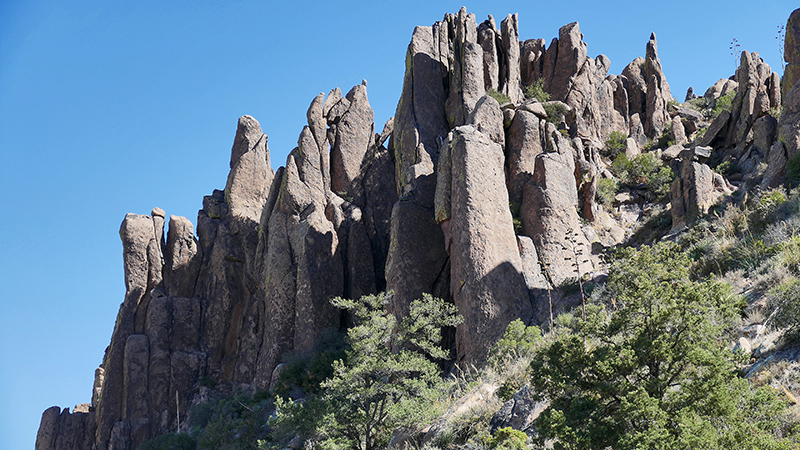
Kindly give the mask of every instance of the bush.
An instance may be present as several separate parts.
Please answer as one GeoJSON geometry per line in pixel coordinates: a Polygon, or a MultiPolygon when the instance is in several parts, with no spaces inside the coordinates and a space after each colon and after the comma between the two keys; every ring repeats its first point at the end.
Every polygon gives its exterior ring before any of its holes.
{"type": "Polygon", "coordinates": [[[605,178],[600,178],[597,183],[595,198],[598,203],[607,206],[611,206],[618,191],[618,185],[613,179],[605,178]]]}
{"type": "Polygon", "coordinates": [[[734,99],[736,94],[736,90],[732,90],[726,94],[717,98],[715,105],[711,111],[710,118],[715,118],[721,114],[724,110],[731,111],[732,105],[734,99]]]}
{"type": "Polygon", "coordinates": [[[497,430],[495,434],[491,439],[489,445],[490,449],[507,450],[527,450],[526,440],[527,442],[527,435],[523,432],[510,427],[506,427],[497,430]]]}
{"type": "Polygon", "coordinates": [[[287,398],[298,388],[302,390],[304,395],[312,395],[319,394],[321,390],[320,384],[333,375],[333,362],[345,358],[346,354],[344,335],[336,330],[330,329],[322,332],[318,343],[312,355],[303,355],[289,359],[285,370],[281,372],[275,384],[274,391],[276,395],[287,398]]]}
{"type": "Polygon", "coordinates": [[[724,347],[721,337],[729,333],[739,313],[741,302],[727,285],[713,280],[698,282],[690,279],[688,258],[676,244],[662,243],[650,248],[624,249],[609,275],[607,289],[598,304],[587,305],[587,319],[572,318],[568,332],[556,331],[557,339],[539,351],[531,364],[531,384],[539,399],[549,398],[551,405],[535,420],[539,445],[555,438],[554,449],[671,449],[694,448],[723,449],[790,449],[791,443],[774,434],[781,426],[778,418],[787,406],[768,388],[754,388],[736,374],[731,352],[724,347]]]}
{"type": "Polygon", "coordinates": [[[544,80],[540,78],[526,88],[525,93],[525,98],[534,98],[542,103],[546,102],[550,100],[550,94],[545,91],[543,86],[544,80]]]}
{"type": "Polygon", "coordinates": [[[770,307],[774,312],[773,317],[775,328],[787,328],[787,334],[792,338],[797,340],[800,336],[800,279],[793,278],[788,281],[771,289],[767,295],[770,307]]]}
{"type": "Polygon", "coordinates": [[[197,441],[189,435],[185,433],[169,433],[158,436],[151,440],[147,440],[138,446],[136,450],[195,450],[197,446],[197,441]]]}
{"type": "Polygon", "coordinates": [[[624,152],[626,148],[627,135],[623,133],[615,131],[612,131],[608,136],[601,154],[613,160],[620,154],[624,152]]]}
{"type": "Polygon", "coordinates": [[[495,99],[498,103],[502,105],[502,104],[511,102],[510,98],[506,95],[493,89],[489,89],[486,94],[495,99]]]}
{"type": "Polygon", "coordinates": [[[800,184],[800,154],[799,154],[792,157],[787,163],[786,170],[787,180],[793,185],[800,184]]]}
{"type": "Polygon", "coordinates": [[[619,178],[624,186],[635,187],[644,184],[650,200],[657,200],[666,196],[669,192],[669,188],[670,184],[675,177],[674,173],[668,166],[664,166],[655,156],[650,153],[644,153],[630,160],[626,155],[620,154],[614,161],[611,166],[612,173],[619,178]]]}
{"type": "Polygon", "coordinates": [[[566,114],[568,110],[568,106],[565,103],[553,101],[544,103],[543,106],[547,114],[546,120],[557,125],[563,121],[566,114]]]}

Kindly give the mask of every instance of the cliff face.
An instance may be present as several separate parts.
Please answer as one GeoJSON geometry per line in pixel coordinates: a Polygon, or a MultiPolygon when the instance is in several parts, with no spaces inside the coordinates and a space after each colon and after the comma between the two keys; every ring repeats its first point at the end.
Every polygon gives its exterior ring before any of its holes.
{"type": "MultiPolygon", "coordinates": [[[[603,55],[589,58],[577,22],[564,26],[548,47],[542,39],[519,41],[517,15],[508,15],[498,26],[492,17],[480,24],[464,9],[429,27],[416,27],[408,48],[403,89],[395,114],[377,134],[365,81],[344,95],[338,88],[314,98],[307,111],[307,122],[284,166],[273,174],[266,135],[253,117],[239,118],[225,190],[205,197],[197,221],[197,238],[190,220],[170,215],[165,239],[166,213],[156,207],[149,215],[127,214],[121,226],[126,292],[109,345],[97,374],[91,403],[71,412],[53,406],[43,414],[36,449],[134,449],[144,440],[180,427],[178,420],[192,404],[202,402],[210,384],[223,391],[253,392],[269,388],[284,354],[312,352],[322,331],[343,328],[348,320],[328,301],[335,296],[353,297],[393,290],[390,312],[401,317],[424,291],[454,302],[465,319],[448,341],[458,363],[479,363],[514,318],[537,324],[548,316],[548,291],[560,302],[559,286],[599,269],[591,244],[616,245],[625,237],[619,223],[594,202],[598,179],[612,176],[599,152],[612,130],[626,134],[631,155],[666,130],[683,137],[671,154],[679,176],[672,188],[674,224],[682,223],[732,187],[725,179],[711,175],[697,144],[708,145],[721,159],[768,161],[772,173],[763,183],[778,181],[788,158],[798,151],[776,142],[778,125],[768,112],[782,101],[775,74],[756,55],[745,52],[736,78],[740,86],[731,112],[721,115],[701,140],[690,144],[702,119],[668,105],[672,97],[658,57],[655,34],[646,42],[645,57],[632,61],[620,75],[609,75],[610,60],[603,55]],[[552,96],[550,103],[524,97],[525,88],[540,83],[552,96]]],[[[780,130],[797,142],[797,120],[782,120],[780,130]]],[[[644,210],[641,203],[618,206],[638,219],[644,210]]]]}

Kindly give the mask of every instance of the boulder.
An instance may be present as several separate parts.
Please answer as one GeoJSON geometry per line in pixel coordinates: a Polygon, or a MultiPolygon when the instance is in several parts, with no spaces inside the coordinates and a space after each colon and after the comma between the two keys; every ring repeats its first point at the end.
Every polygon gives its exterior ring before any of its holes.
{"type": "Polygon", "coordinates": [[[709,209],[719,198],[732,192],[731,188],[719,174],[714,174],[708,165],[694,161],[692,157],[686,157],[682,155],[679,177],[674,180],[671,186],[671,209],[673,229],[677,229],[685,225],[701,215],[707,213],[709,209]]]}

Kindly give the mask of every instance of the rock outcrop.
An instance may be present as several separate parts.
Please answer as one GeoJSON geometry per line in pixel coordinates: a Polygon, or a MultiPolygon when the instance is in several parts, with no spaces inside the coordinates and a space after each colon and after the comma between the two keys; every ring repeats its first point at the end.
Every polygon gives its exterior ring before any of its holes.
{"type": "MultiPolygon", "coordinates": [[[[710,168],[713,160],[768,162],[767,170],[751,180],[770,186],[783,181],[787,161],[800,151],[800,83],[784,95],[784,113],[777,122],[769,112],[782,102],[776,76],[756,53],[744,52],[735,81],[723,79],[705,93],[712,101],[737,88],[733,106],[710,124],[696,110],[670,107],[672,96],[658,57],[655,34],[646,42],[644,57],[636,58],[619,75],[609,74],[610,60],[604,55],[589,57],[578,22],[563,26],[548,47],[543,39],[520,40],[518,15],[508,15],[498,26],[492,16],[480,23],[464,9],[430,26],[416,27],[408,47],[402,93],[394,115],[377,135],[365,81],[344,94],[337,88],[312,99],[297,144],[282,167],[273,172],[266,135],[253,117],[239,118],[225,188],[204,197],[195,228],[187,218],[170,216],[156,207],[149,215],[128,214],[121,226],[126,293],[101,367],[97,371],[91,403],[73,411],[50,408],[43,415],[36,450],[65,449],[132,450],[154,436],[186,427],[184,411],[207,398],[210,384],[220,394],[269,390],[286,355],[313,353],[330,329],[342,331],[349,318],[331,305],[330,299],[392,291],[387,312],[403,318],[412,302],[426,292],[454,303],[465,322],[455,330],[446,330],[444,342],[457,364],[480,363],[511,321],[540,324],[554,303],[567,307],[580,299],[567,293],[574,280],[597,277],[599,248],[620,244],[649,206],[641,185],[611,196],[614,205],[600,206],[595,200],[603,178],[614,179],[601,149],[612,130],[626,135],[625,151],[632,159],[647,149],[648,141],[672,137],[676,145],[649,153],[670,163],[679,175],[672,185],[673,227],[692,220],[733,187],[710,168]],[[525,97],[542,88],[551,100],[525,97]],[[702,138],[696,138],[699,129],[711,125],[702,138]]],[[[525,411],[543,406],[516,399],[498,423],[529,424],[532,416],[525,411]]]]}

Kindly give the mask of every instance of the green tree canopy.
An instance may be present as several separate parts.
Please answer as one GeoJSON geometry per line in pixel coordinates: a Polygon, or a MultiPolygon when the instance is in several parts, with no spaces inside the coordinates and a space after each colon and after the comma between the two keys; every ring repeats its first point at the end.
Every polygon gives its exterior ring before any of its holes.
{"type": "Polygon", "coordinates": [[[385,448],[395,427],[414,425],[421,415],[435,411],[425,411],[425,399],[437,397],[438,393],[434,388],[441,383],[440,369],[433,360],[447,358],[449,353],[440,347],[442,327],[455,326],[463,319],[456,314],[455,306],[426,294],[420,299],[411,303],[409,315],[398,323],[394,316],[387,313],[385,307],[389,294],[363,296],[360,300],[336,298],[332,302],[335,306],[351,311],[357,324],[348,331],[347,339],[349,346],[345,359],[334,361],[334,375],[322,384],[323,394],[303,405],[280,400],[278,417],[270,422],[279,430],[292,428],[317,441],[318,448],[349,448],[363,450],[385,448]]]}
{"type": "Polygon", "coordinates": [[[586,320],[561,320],[554,340],[539,350],[532,364],[532,386],[542,397],[550,399],[551,405],[536,421],[540,441],[556,438],[556,449],[680,449],[693,448],[716,449],[767,449],[790,448],[790,443],[780,439],[781,425],[777,418],[786,407],[769,388],[752,389],[747,381],[737,376],[731,353],[720,339],[736,317],[740,303],[726,284],[710,280],[700,282],[692,281],[689,276],[690,261],[677,245],[663,243],[655,246],[624,250],[610,275],[602,301],[589,306],[586,320]]]}

